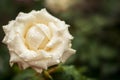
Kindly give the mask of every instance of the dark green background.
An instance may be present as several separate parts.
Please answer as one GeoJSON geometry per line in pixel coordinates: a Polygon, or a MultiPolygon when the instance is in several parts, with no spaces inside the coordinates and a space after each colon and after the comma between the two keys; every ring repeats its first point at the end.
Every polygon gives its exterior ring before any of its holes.
{"type": "MultiPolygon", "coordinates": [[[[71,33],[74,37],[73,44],[73,48],[77,50],[76,54],[71,57],[66,63],[59,66],[58,70],[50,74],[52,76],[53,80],[120,80],[120,0],[76,0],[78,1],[76,4],[66,11],[57,13],[52,12],[51,10],[47,9],[51,14],[61,19],[62,20],[66,21],[66,23],[72,25],[69,29],[71,33]]],[[[34,9],[35,10],[39,10],[45,7],[44,2],[44,0],[0,0],[0,80],[50,80],[50,78],[49,77],[42,74],[36,74],[36,72],[30,68],[25,70],[21,70],[15,65],[11,68],[9,65],[9,53],[7,47],[1,42],[4,36],[4,33],[2,29],[2,26],[8,24],[8,21],[15,19],[15,18],[19,12],[29,12],[34,9]]]]}

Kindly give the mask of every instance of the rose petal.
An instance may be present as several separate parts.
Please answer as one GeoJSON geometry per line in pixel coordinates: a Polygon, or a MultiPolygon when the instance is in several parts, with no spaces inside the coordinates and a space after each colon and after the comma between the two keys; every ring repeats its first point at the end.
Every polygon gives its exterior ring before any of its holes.
{"type": "Polygon", "coordinates": [[[63,63],[72,55],[76,52],[76,51],[72,49],[67,49],[69,50],[65,51],[61,58],[61,60],[63,63]]]}
{"type": "Polygon", "coordinates": [[[50,28],[47,28],[49,27],[43,24],[37,24],[37,25],[41,30],[48,38],[49,40],[51,37],[51,35],[50,28]]]}
{"type": "Polygon", "coordinates": [[[29,48],[29,49],[33,50],[37,50],[40,46],[41,48],[45,46],[42,45],[45,45],[48,40],[42,31],[41,32],[40,25],[39,26],[37,25],[35,26],[30,28],[27,33],[26,36],[26,43],[28,44],[29,48]],[[44,44],[44,42],[45,42],[45,43],[44,44]]]}

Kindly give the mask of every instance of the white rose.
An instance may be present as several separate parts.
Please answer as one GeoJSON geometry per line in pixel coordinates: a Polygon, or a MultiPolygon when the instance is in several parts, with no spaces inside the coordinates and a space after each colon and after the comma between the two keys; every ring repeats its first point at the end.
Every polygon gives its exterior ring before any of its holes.
{"type": "Polygon", "coordinates": [[[10,63],[11,67],[14,63],[16,63],[23,69],[30,67],[37,71],[37,72],[41,73],[43,69],[47,69],[50,66],[57,64],[61,62],[65,62],[68,57],[75,53],[75,50],[71,49],[71,39],[73,39],[68,30],[68,25],[63,21],[61,21],[48,13],[45,8],[40,11],[34,11],[34,10],[29,13],[19,13],[15,20],[9,22],[9,24],[4,26],[3,27],[5,34],[5,36],[3,40],[3,43],[7,44],[8,50],[9,48],[10,58],[10,63]]]}
{"type": "Polygon", "coordinates": [[[45,0],[45,3],[46,7],[53,11],[57,13],[58,12],[65,11],[69,8],[74,4],[76,0],[45,0]]]}

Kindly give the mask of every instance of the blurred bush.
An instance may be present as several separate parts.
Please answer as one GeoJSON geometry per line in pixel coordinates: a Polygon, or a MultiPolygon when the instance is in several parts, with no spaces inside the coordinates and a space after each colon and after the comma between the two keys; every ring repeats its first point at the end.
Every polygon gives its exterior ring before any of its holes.
{"type": "MultiPolygon", "coordinates": [[[[44,75],[40,75],[36,74],[34,70],[28,69],[21,71],[16,65],[10,69],[9,64],[9,53],[6,46],[1,42],[3,38],[4,34],[3,30],[2,29],[2,25],[3,25],[7,24],[9,20],[15,19],[15,18],[19,12],[28,12],[34,9],[39,10],[45,7],[46,7],[48,11],[54,15],[62,20],[65,20],[67,24],[70,24],[71,26],[69,29],[73,35],[74,37],[73,44],[73,48],[77,50],[77,53],[70,58],[65,64],[59,67],[59,69],[52,73],[50,74],[53,78],[53,80],[120,80],[120,75],[119,77],[120,71],[120,49],[119,51],[120,45],[120,1],[118,0],[76,0],[76,3],[72,6],[66,10],[61,11],[56,13],[46,6],[44,0],[1,0],[0,5],[0,34],[0,80],[8,80],[6,79],[13,80],[45,80],[44,75]]],[[[48,79],[49,80],[51,78],[46,78],[46,80],[48,79]]],[[[68,0],[71,1],[73,0],[68,0]]]]}

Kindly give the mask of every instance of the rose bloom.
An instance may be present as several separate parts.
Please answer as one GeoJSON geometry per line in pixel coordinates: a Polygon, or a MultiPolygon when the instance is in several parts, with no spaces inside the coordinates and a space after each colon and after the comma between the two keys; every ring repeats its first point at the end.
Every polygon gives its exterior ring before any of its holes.
{"type": "Polygon", "coordinates": [[[61,12],[65,11],[72,6],[75,2],[75,0],[45,0],[45,4],[47,8],[48,8],[52,11],[56,13],[59,12],[60,12],[63,11],[61,12]]]}
{"type": "Polygon", "coordinates": [[[23,13],[21,11],[18,15],[15,20],[10,21],[8,25],[3,26],[3,29],[5,33],[5,36],[3,40],[3,43],[7,44],[8,50],[9,48],[10,58],[10,63],[11,67],[14,63],[17,63],[18,64],[20,68],[25,69],[29,67],[33,68],[35,70],[39,73],[43,72],[41,71],[45,69],[46,69],[50,66],[58,64],[61,62],[63,62],[64,63],[71,55],[75,53],[75,49],[74,51],[71,47],[71,41],[73,38],[70,34],[68,30],[69,25],[65,24],[65,22],[58,19],[47,12],[46,9],[41,9],[43,10],[37,11],[34,10],[29,13],[23,13]]]}

